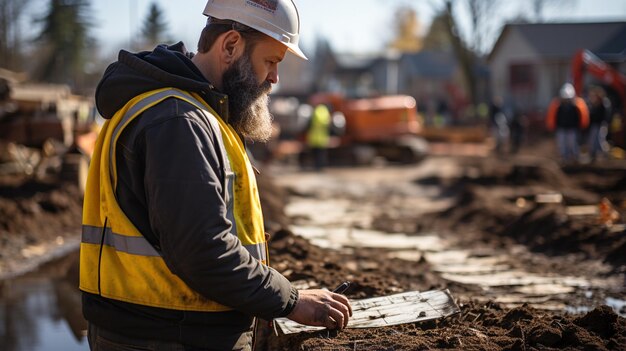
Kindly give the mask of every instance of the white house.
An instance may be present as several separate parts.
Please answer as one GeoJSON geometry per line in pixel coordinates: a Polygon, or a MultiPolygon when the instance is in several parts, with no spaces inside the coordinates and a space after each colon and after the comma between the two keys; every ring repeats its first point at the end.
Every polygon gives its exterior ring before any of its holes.
{"type": "Polygon", "coordinates": [[[626,22],[607,22],[603,23],[541,23],[507,24],[503,29],[488,59],[490,70],[491,95],[499,95],[512,102],[518,110],[531,115],[535,114],[540,118],[550,101],[557,93],[562,84],[571,80],[571,61],[576,52],[581,49],[589,50],[608,63],[618,67],[626,62],[626,22]]]}

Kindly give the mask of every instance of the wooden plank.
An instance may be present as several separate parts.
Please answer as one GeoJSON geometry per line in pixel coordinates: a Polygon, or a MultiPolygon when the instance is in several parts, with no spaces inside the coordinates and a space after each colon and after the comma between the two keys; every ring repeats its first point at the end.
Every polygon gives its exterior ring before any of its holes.
{"type": "Polygon", "coordinates": [[[570,216],[595,216],[599,215],[599,207],[596,205],[582,205],[580,206],[567,206],[566,209],[566,214],[570,216]]]}
{"type": "MultiPolygon", "coordinates": [[[[351,300],[353,315],[348,324],[347,328],[367,328],[382,327],[424,321],[446,317],[461,312],[447,289],[422,292],[415,291],[360,300],[351,300]]],[[[314,327],[302,325],[285,318],[279,318],[274,321],[284,334],[323,330],[323,327],[314,327]]]]}
{"type": "Polygon", "coordinates": [[[494,272],[490,274],[470,275],[458,274],[442,273],[442,278],[459,283],[469,285],[477,285],[485,287],[520,286],[551,284],[555,284],[574,287],[587,287],[593,285],[591,281],[580,277],[558,276],[546,276],[538,275],[522,271],[494,272]]]}

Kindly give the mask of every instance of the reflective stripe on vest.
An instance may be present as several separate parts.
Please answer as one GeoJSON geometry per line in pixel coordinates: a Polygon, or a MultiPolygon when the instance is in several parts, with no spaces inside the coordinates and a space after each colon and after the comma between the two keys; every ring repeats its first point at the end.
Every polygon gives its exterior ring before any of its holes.
{"type": "Polygon", "coordinates": [[[227,206],[227,217],[232,223],[231,233],[237,236],[250,255],[263,263],[268,263],[267,248],[257,187],[252,167],[239,136],[199,97],[176,89],[166,88],[143,94],[131,100],[110,120],[106,121],[98,138],[90,167],[85,195],[83,217],[83,229],[80,258],[80,286],[81,290],[121,301],[162,308],[199,311],[222,311],[231,309],[206,298],[194,291],[169,270],[160,254],[144,237],[121,210],[115,196],[117,177],[115,148],[118,138],[129,123],[147,109],[169,98],[181,99],[198,108],[221,137],[226,154],[224,172],[226,176],[224,195],[227,206]]]}
{"type": "MultiPolygon", "coordinates": [[[[102,227],[96,227],[84,225],[82,229],[82,242],[92,244],[102,244],[115,248],[117,251],[135,255],[150,256],[161,256],[159,252],[143,237],[130,237],[114,233],[110,228],[106,227],[103,239],[102,227]]],[[[242,245],[250,254],[254,258],[260,261],[266,261],[265,243],[242,245]]]]}

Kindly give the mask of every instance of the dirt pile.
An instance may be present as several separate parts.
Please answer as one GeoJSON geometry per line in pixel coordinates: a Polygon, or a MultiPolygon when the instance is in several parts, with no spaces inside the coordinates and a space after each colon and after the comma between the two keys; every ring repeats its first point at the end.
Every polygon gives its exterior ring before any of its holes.
{"type": "Polygon", "coordinates": [[[363,298],[375,296],[380,296],[412,289],[424,291],[424,287],[437,288],[443,288],[443,281],[430,271],[428,264],[424,260],[417,262],[409,262],[388,257],[387,251],[383,250],[361,248],[357,251],[348,251],[344,252],[324,249],[312,245],[305,239],[295,235],[288,230],[280,230],[273,235],[270,240],[270,260],[273,267],[280,271],[292,282],[303,281],[307,282],[310,287],[332,289],[347,279],[352,282],[348,294],[354,298],[363,298]]]}
{"type": "Polygon", "coordinates": [[[79,237],[82,214],[82,195],[75,184],[51,181],[38,181],[27,179],[23,177],[2,177],[0,181],[0,277],[22,271],[26,266],[35,267],[39,260],[45,260],[53,250],[60,247],[69,240],[75,240],[79,237]]]}
{"type": "MultiPolygon", "coordinates": [[[[334,251],[311,246],[308,241],[282,229],[273,236],[270,246],[273,266],[293,281],[304,280],[312,287],[333,287],[343,280],[353,280],[353,286],[346,294],[351,298],[364,298],[411,290],[423,291],[438,288],[447,288],[460,298],[461,313],[443,320],[381,328],[318,332],[276,336],[264,325],[257,350],[411,350],[434,349],[492,350],[567,349],[612,350],[626,349],[626,321],[607,306],[600,306],[584,314],[575,315],[535,309],[527,305],[511,309],[497,303],[474,300],[467,296],[485,296],[481,288],[446,281],[432,271],[428,261],[413,262],[390,258],[389,251],[382,249],[366,249],[334,251]]],[[[564,172],[553,163],[531,159],[515,160],[481,159],[464,161],[464,171],[453,178],[428,177],[417,180],[439,189],[442,197],[454,198],[453,205],[441,212],[422,217],[397,215],[382,211],[372,222],[372,228],[385,232],[419,233],[447,230],[455,240],[481,243],[506,249],[512,243],[522,243],[534,250],[556,255],[571,253],[577,254],[565,261],[575,265],[585,258],[603,259],[613,264],[616,270],[621,269],[618,260],[623,259],[623,234],[611,232],[608,227],[599,224],[597,216],[574,216],[568,214],[568,207],[596,204],[605,196],[614,204],[620,204],[626,190],[622,174],[608,170],[605,175],[593,169],[564,172]],[[561,195],[561,200],[554,203],[537,201],[537,195],[561,195]]],[[[618,207],[623,217],[625,208],[618,207]]]]}
{"type": "Polygon", "coordinates": [[[455,205],[437,215],[418,220],[418,229],[435,228],[439,230],[464,230],[511,238],[533,250],[553,255],[577,253],[588,259],[599,259],[611,264],[619,271],[626,270],[624,254],[626,246],[625,228],[605,226],[601,221],[598,214],[578,215],[567,212],[576,206],[585,206],[597,207],[603,198],[608,199],[622,218],[626,218],[626,205],[623,201],[626,191],[625,172],[620,169],[600,171],[595,168],[578,167],[565,173],[549,161],[481,159],[474,162],[465,161],[465,174],[457,179],[419,179],[418,182],[432,183],[437,182],[445,188],[444,193],[453,194],[456,198],[455,205]],[[541,196],[553,197],[554,201],[540,201],[541,196]]]}
{"type": "Polygon", "coordinates": [[[31,240],[36,240],[34,235],[45,237],[56,235],[65,228],[76,229],[77,217],[79,225],[82,212],[82,197],[77,187],[66,183],[49,183],[30,180],[22,183],[0,185],[0,232],[8,236],[26,235],[31,240]]]}
{"type": "MultiPolygon", "coordinates": [[[[527,306],[508,310],[494,303],[479,304],[472,301],[460,304],[461,313],[444,320],[368,329],[350,329],[338,332],[325,330],[317,332],[275,336],[265,323],[261,324],[260,339],[255,350],[411,350],[434,349],[496,350],[565,349],[619,350],[626,348],[626,319],[619,317],[610,307],[602,306],[584,315],[562,315],[536,310],[527,306]]],[[[308,240],[295,236],[287,230],[281,230],[272,237],[270,254],[275,267],[292,280],[303,280],[311,282],[311,287],[332,287],[345,278],[355,282],[346,294],[351,298],[362,298],[390,294],[407,287],[423,290],[440,287],[445,283],[429,271],[427,262],[412,263],[387,258],[384,251],[371,249],[358,253],[323,250],[309,244],[308,240]]]]}

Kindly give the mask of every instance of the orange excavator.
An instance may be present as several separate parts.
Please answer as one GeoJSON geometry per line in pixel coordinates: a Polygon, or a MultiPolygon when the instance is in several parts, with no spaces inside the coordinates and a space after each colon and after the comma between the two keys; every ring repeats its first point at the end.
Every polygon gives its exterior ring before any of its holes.
{"type": "Polygon", "coordinates": [[[617,101],[611,101],[617,105],[615,111],[620,116],[614,116],[611,128],[611,138],[615,146],[626,149],[626,76],[622,73],[603,61],[588,50],[579,50],[574,56],[572,62],[572,70],[573,84],[577,95],[581,95],[583,91],[585,74],[589,74],[604,85],[610,87],[615,93],[617,101]]]}
{"type": "Polygon", "coordinates": [[[417,106],[414,98],[406,95],[392,95],[364,98],[349,99],[340,94],[326,93],[319,93],[312,96],[309,100],[310,104],[314,106],[321,103],[328,105],[332,111],[339,112],[345,117],[345,129],[339,138],[339,143],[330,156],[349,158],[355,163],[367,163],[375,157],[380,157],[393,162],[407,163],[418,162],[428,154],[428,147],[426,141],[419,136],[423,124],[417,112],[417,106]]]}

